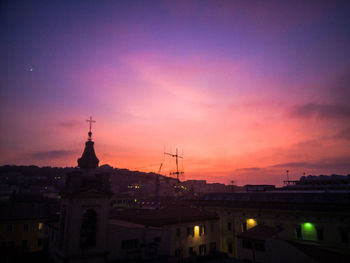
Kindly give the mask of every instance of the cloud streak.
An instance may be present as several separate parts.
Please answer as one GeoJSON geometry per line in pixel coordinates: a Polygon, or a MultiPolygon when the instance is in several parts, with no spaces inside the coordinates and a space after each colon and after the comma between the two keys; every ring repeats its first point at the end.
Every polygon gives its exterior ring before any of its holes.
{"type": "Polygon", "coordinates": [[[28,154],[30,157],[34,159],[39,161],[52,159],[56,159],[65,158],[68,156],[72,156],[72,155],[77,153],[77,151],[61,150],[55,150],[51,151],[43,151],[35,152],[28,154]]]}
{"type": "Polygon", "coordinates": [[[81,127],[83,124],[83,122],[82,121],[74,120],[70,120],[66,121],[63,121],[58,123],[58,126],[69,129],[72,129],[77,127],[81,127]]]}
{"type": "Polygon", "coordinates": [[[282,163],[271,166],[271,168],[296,168],[317,169],[349,169],[350,171],[350,156],[346,156],[342,157],[334,158],[322,159],[317,161],[311,162],[294,162],[282,163]]]}
{"type": "Polygon", "coordinates": [[[322,119],[327,119],[346,120],[350,120],[350,107],[349,105],[333,103],[328,104],[308,103],[303,105],[302,105],[295,108],[292,113],[294,116],[304,118],[312,118],[314,117],[322,119]]]}

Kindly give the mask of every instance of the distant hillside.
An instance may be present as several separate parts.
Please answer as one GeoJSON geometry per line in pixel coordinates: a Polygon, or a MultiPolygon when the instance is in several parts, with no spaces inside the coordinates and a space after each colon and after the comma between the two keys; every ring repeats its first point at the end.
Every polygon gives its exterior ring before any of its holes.
{"type": "MultiPolygon", "coordinates": [[[[60,177],[64,178],[66,174],[79,168],[73,167],[40,167],[32,165],[28,166],[5,165],[0,167],[0,178],[8,178],[5,180],[10,181],[15,180],[19,177],[23,177],[40,179],[60,177]]],[[[111,180],[114,181],[115,177],[134,177],[133,179],[140,181],[147,181],[155,178],[156,174],[154,173],[148,173],[137,171],[132,171],[125,169],[114,168],[110,166],[105,164],[97,168],[97,172],[107,172],[111,174],[111,180]]],[[[176,181],[176,179],[160,175],[161,180],[165,180],[176,181]]],[[[0,183],[2,180],[0,179],[0,183]]]]}

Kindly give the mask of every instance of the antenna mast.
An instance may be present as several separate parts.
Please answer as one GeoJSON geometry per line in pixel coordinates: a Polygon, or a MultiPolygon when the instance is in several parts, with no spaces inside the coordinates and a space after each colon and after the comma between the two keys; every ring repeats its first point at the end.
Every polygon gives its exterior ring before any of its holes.
{"type": "Polygon", "coordinates": [[[180,181],[179,179],[179,175],[181,174],[185,174],[184,173],[182,170],[180,173],[178,165],[178,160],[179,158],[183,159],[183,156],[179,156],[178,154],[178,150],[176,147],[176,154],[172,154],[170,153],[164,152],[165,155],[168,155],[175,158],[176,162],[176,172],[170,172],[171,175],[175,175],[177,176],[177,180],[180,181]]]}

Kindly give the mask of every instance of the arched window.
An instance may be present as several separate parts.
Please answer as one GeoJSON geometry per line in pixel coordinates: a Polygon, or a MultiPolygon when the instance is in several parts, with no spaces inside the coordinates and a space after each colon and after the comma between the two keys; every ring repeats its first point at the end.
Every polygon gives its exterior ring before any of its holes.
{"type": "Polygon", "coordinates": [[[82,219],[82,221],[80,233],[80,247],[85,248],[90,248],[95,246],[96,242],[96,232],[97,218],[95,210],[91,209],[87,209],[84,213],[82,219]]]}

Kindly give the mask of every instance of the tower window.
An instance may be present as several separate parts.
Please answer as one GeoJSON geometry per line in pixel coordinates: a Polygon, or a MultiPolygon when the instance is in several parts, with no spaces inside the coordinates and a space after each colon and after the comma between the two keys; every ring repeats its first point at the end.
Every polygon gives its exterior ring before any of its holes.
{"type": "Polygon", "coordinates": [[[87,209],[83,215],[80,233],[80,247],[88,248],[90,247],[94,247],[96,242],[96,222],[97,222],[96,218],[96,214],[95,210],[91,209],[87,209]]]}

